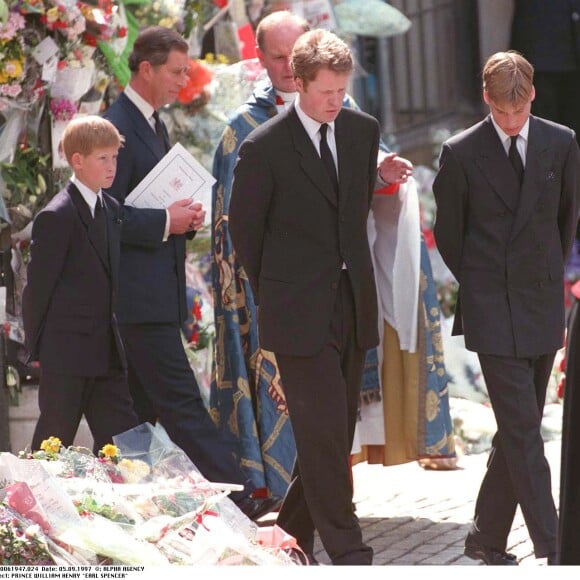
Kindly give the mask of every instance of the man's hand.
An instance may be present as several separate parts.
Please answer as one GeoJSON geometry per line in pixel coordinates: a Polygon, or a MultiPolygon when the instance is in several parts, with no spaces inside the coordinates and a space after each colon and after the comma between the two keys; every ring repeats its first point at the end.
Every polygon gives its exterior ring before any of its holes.
{"type": "Polygon", "coordinates": [[[185,199],[174,202],[168,209],[170,218],[169,234],[183,234],[187,232],[197,230],[201,228],[204,222],[206,212],[200,202],[196,202],[192,204],[190,199],[185,199]]]}
{"type": "Polygon", "coordinates": [[[399,156],[395,153],[389,153],[383,158],[378,167],[379,174],[383,181],[388,184],[404,184],[412,174],[413,167],[410,161],[399,156]]]}

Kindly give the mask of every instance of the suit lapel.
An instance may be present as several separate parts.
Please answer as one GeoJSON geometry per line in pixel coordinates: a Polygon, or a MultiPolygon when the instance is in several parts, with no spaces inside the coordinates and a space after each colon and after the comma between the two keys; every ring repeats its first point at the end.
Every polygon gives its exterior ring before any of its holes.
{"type": "MultiPolygon", "coordinates": [[[[93,219],[89,207],[76,186],[72,183],[69,183],[67,190],[77,210],[81,220],[86,228],[89,241],[95,250],[99,258],[108,272],[109,270],[109,259],[107,255],[103,253],[103,250],[94,234],[93,219]]],[[[109,220],[108,214],[106,211],[107,221],[109,220]]]]}
{"type": "Polygon", "coordinates": [[[475,161],[480,168],[482,173],[493,189],[512,213],[517,211],[520,188],[517,177],[489,116],[481,125],[479,155],[475,161]]]}
{"type": "Polygon", "coordinates": [[[550,169],[553,156],[550,139],[544,128],[534,117],[530,117],[530,121],[524,178],[520,198],[520,202],[511,234],[511,240],[516,237],[532,215],[539,197],[543,191],[546,181],[554,177],[550,169]]]}
{"type": "Polygon", "coordinates": [[[303,126],[293,106],[288,110],[287,119],[295,149],[301,158],[301,167],[317,189],[324,195],[333,206],[337,205],[336,196],[332,184],[318,153],[315,147],[303,126]]]}
{"type": "Polygon", "coordinates": [[[352,137],[352,131],[348,130],[346,119],[344,115],[339,114],[335,122],[335,136],[337,148],[338,169],[339,177],[339,205],[340,209],[344,209],[346,203],[352,177],[352,163],[347,162],[351,157],[351,151],[353,142],[352,137]]]}
{"type": "Polygon", "coordinates": [[[120,263],[120,246],[122,222],[121,218],[112,202],[107,194],[103,193],[103,199],[105,206],[107,218],[107,234],[110,270],[111,278],[113,282],[113,288],[118,288],[118,275],[120,263]]]}
{"type": "Polygon", "coordinates": [[[160,160],[170,148],[169,139],[165,125],[163,123],[164,143],[160,141],[151,125],[134,103],[122,92],[119,98],[124,108],[131,119],[136,134],[143,144],[153,152],[160,160]]]}

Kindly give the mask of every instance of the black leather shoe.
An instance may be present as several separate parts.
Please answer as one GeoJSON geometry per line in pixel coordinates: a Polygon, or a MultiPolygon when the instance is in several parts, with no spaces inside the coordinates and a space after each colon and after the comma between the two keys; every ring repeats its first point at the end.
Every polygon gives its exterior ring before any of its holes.
{"type": "Polygon", "coordinates": [[[517,557],[513,554],[498,550],[478,544],[472,541],[470,541],[465,544],[464,554],[471,559],[483,561],[485,565],[518,565],[517,557]]]}
{"type": "Polygon", "coordinates": [[[558,565],[558,562],[556,554],[551,554],[547,556],[547,565],[550,566],[558,565]]]}
{"type": "Polygon", "coordinates": [[[255,521],[267,514],[279,508],[282,500],[278,497],[274,496],[267,498],[254,498],[247,496],[236,503],[237,507],[251,520],[255,521]]]}

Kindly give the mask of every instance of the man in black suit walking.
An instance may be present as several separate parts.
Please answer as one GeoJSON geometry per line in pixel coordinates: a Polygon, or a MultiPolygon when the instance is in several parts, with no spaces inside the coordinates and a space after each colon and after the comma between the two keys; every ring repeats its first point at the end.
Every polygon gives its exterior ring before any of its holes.
{"type": "Polygon", "coordinates": [[[572,129],[529,115],[534,97],[533,66],[519,54],[509,51],[490,56],[483,69],[483,96],[491,114],[484,120],[444,143],[439,168],[433,188],[437,204],[437,217],[434,231],[438,249],[460,285],[453,334],[464,334],[467,349],[477,351],[498,427],[486,473],[477,499],[474,522],[466,540],[465,555],[491,565],[515,565],[518,561],[505,550],[516,507],[519,503],[538,558],[547,557],[549,565],[556,562],[558,519],[552,495],[550,469],[544,455],[541,422],[547,387],[556,351],[562,346],[564,333],[564,303],[563,280],[564,265],[573,245],[580,200],[580,152],[572,129]]]}
{"type": "MultiPolygon", "coordinates": [[[[127,354],[129,383],[136,410],[141,422],[154,423],[159,420],[174,443],[184,451],[208,480],[245,485],[243,491],[231,493],[231,497],[248,517],[256,518],[267,512],[273,503],[268,499],[257,500],[250,497],[253,485],[243,472],[230,446],[224,441],[205,408],[198,385],[184,350],[180,332],[181,325],[187,317],[185,289],[186,237],[192,237],[203,224],[205,211],[200,204],[187,199],[173,203],[167,210],[140,209],[124,206],[121,258],[119,323],[127,354]]],[[[125,137],[125,147],[120,151],[117,175],[109,191],[120,203],[162,158],[169,149],[169,139],[165,126],[158,116],[157,109],[175,101],[180,90],[186,84],[189,61],[188,44],[176,31],[159,26],[144,29],[136,40],[128,62],[132,75],[129,85],[104,114],[125,137]]]]}
{"type": "Polygon", "coordinates": [[[347,45],[330,32],[316,29],[301,36],[293,47],[292,64],[298,95],[293,105],[252,132],[242,144],[234,174],[229,220],[232,241],[250,282],[258,309],[258,321],[261,347],[276,353],[298,451],[290,486],[276,522],[296,538],[307,555],[313,552],[314,530],[318,530],[324,546],[334,564],[371,564],[373,550],[363,542],[360,525],[353,509],[349,459],[355,425],[365,351],[378,343],[376,291],[366,227],[376,176],[380,131],[376,120],[363,113],[341,107],[354,62],[347,45]]]}

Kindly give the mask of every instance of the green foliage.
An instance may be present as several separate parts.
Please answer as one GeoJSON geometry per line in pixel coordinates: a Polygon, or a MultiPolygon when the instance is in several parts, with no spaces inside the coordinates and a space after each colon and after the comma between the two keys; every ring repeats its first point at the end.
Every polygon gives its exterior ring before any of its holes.
{"type": "Polygon", "coordinates": [[[3,196],[9,205],[13,206],[24,204],[32,208],[36,206],[47,191],[47,187],[45,175],[48,170],[51,157],[50,153],[42,155],[38,148],[24,145],[16,149],[13,161],[0,163],[0,172],[5,185],[3,196]]]}

